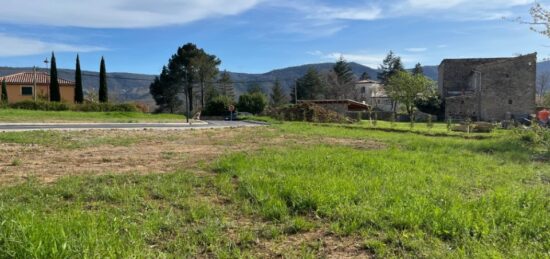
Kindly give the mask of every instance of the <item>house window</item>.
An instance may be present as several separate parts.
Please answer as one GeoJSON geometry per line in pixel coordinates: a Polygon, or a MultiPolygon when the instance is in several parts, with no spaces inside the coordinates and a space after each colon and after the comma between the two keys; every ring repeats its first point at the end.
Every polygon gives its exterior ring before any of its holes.
{"type": "Polygon", "coordinates": [[[33,87],[31,86],[22,86],[21,89],[21,95],[24,96],[32,96],[33,94],[33,87]]]}
{"type": "Polygon", "coordinates": [[[366,88],[364,87],[361,88],[361,93],[366,93],[366,88]]]}
{"type": "Polygon", "coordinates": [[[508,100],[508,104],[511,105],[513,104],[513,102],[510,98],[510,100],[508,100]]]}

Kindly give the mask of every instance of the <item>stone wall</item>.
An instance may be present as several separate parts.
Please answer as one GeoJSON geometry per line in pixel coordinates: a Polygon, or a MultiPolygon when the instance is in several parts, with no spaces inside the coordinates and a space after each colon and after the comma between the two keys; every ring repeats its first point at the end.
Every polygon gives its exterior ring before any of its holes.
{"type": "Polygon", "coordinates": [[[536,53],[534,54],[513,58],[449,60],[443,61],[440,67],[440,79],[439,86],[446,103],[446,116],[453,118],[468,118],[487,121],[499,121],[507,118],[507,114],[511,114],[516,118],[526,117],[535,111],[536,87],[536,53]]]}

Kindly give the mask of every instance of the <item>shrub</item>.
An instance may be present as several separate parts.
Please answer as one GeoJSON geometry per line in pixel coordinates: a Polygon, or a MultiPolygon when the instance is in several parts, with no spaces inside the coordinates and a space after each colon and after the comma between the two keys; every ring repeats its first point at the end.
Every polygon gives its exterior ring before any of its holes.
{"type": "Polygon", "coordinates": [[[57,102],[38,101],[28,100],[27,100],[15,103],[9,105],[10,108],[17,109],[35,110],[52,111],[67,111],[71,108],[69,104],[57,102]]]}
{"type": "Polygon", "coordinates": [[[135,104],[127,103],[120,104],[102,103],[95,103],[87,102],[87,103],[76,105],[74,105],[72,110],[74,111],[91,112],[140,112],[140,110],[135,104]]]}
{"type": "Polygon", "coordinates": [[[280,118],[291,121],[305,121],[309,122],[332,123],[349,123],[354,121],[344,116],[333,111],[329,110],[317,105],[310,103],[305,102],[300,104],[274,109],[268,111],[269,116],[276,118],[280,118]]]}
{"type": "Polygon", "coordinates": [[[217,116],[223,116],[227,114],[228,114],[228,109],[230,105],[234,105],[234,102],[230,97],[226,96],[217,96],[208,102],[205,106],[206,106],[203,112],[204,115],[217,116]]]}
{"type": "Polygon", "coordinates": [[[141,110],[136,104],[128,103],[119,104],[103,103],[90,103],[90,102],[82,104],[72,104],[56,102],[43,101],[39,100],[35,101],[31,100],[27,100],[8,105],[10,108],[17,109],[35,110],[50,111],[67,111],[96,112],[140,112],[141,110]]]}
{"type": "Polygon", "coordinates": [[[244,94],[239,97],[239,100],[237,106],[240,112],[248,112],[254,114],[258,114],[264,111],[268,103],[266,96],[261,93],[257,92],[249,94],[244,94]]]}

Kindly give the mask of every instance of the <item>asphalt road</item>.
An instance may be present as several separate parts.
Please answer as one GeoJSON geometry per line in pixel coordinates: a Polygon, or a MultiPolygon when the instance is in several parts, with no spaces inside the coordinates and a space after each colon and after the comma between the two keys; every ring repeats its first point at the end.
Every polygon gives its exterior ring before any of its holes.
{"type": "Polygon", "coordinates": [[[264,126],[267,124],[253,122],[239,121],[205,121],[207,122],[192,123],[191,125],[186,123],[0,123],[0,132],[5,131],[21,131],[44,130],[79,130],[102,129],[114,129],[131,130],[148,129],[171,130],[207,129],[243,127],[249,127],[264,126]]]}

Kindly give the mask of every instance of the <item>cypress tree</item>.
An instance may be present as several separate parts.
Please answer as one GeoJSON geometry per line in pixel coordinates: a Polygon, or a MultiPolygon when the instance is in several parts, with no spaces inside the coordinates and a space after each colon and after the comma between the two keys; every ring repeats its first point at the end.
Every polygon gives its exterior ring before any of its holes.
{"type": "Polygon", "coordinates": [[[75,81],[75,95],[74,99],[75,103],[83,103],[84,96],[83,95],[82,77],[81,73],[81,69],[80,64],[79,55],[77,55],[76,62],[75,81]]]}
{"type": "Polygon", "coordinates": [[[99,86],[99,102],[104,103],[108,102],[108,94],[107,81],[106,74],[105,61],[103,57],[102,56],[100,67],[100,75],[99,81],[100,79],[99,86]]]}
{"type": "Polygon", "coordinates": [[[50,84],[49,88],[50,92],[50,101],[55,102],[60,102],[61,100],[60,89],[57,72],[56,61],[54,53],[52,52],[51,62],[50,73],[50,84]]]}
{"type": "Polygon", "coordinates": [[[8,100],[7,91],[7,87],[5,79],[2,80],[1,94],[0,103],[7,104],[8,100]]]}

